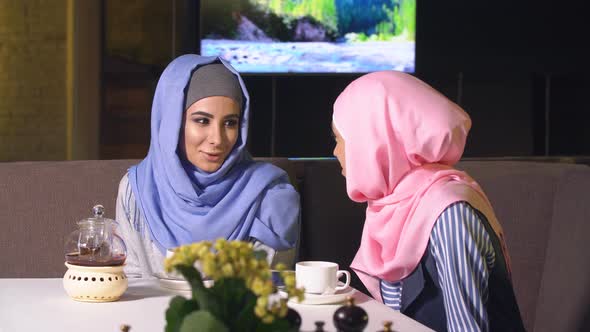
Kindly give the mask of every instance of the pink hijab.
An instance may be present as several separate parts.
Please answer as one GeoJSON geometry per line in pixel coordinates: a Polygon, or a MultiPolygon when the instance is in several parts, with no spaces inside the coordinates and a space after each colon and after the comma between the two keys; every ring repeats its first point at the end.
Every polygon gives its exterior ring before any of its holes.
{"type": "Polygon", "coordinates": [[[425,83],[410,75],[393,71],[382,71],[365,75],[352,82],[339,96],[334,104],[333,123],[344,140],[347,193],[354,202],[368,202],[361,244],[351,266],[375,298],[380,300],[379,279],[398,281],[406,277],[417,267],[427,247],[432,228],[441,213],[451,204],[458,201],[466,201],[485,215],[502,242],[502,231],[489,202],[479,185],[465,173],[452,168],[462,155],[471,122],[469,116],[457,105],[425,83]]]}

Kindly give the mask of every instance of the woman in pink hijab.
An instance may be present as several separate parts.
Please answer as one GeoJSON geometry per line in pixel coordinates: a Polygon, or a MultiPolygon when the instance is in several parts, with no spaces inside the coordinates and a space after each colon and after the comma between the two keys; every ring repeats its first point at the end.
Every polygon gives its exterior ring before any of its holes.
{"type": "Polygon", "coordinates": [[[438,331],[524,331],[511,281],[508,254],[504,244],[502,229],[484,192],[470,176],[452,167],[462,156],[471,121],[462,109],[425,83],[410,75],[393,71],[383,71],[365,75],[352,82],[335,101],[332,127],[336,141],[334,153],[341,165],[349,197],[354,201],[368,203],[361,244],[351,266],[374,298],[438,331]]]}

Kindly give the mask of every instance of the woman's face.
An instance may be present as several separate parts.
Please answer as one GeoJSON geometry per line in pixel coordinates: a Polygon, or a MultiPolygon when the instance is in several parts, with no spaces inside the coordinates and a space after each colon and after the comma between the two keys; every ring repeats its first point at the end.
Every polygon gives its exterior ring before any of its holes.
{"type": "Polygon", "coordinates": [[[341,175],[346,176],[345,152],[345,144],[344,140],[334,125],[332,123],[332,130],[336,145],[333,151],[333,155],[337,158],[341,166],[342,170],[341,175]]]}
{"type": "Polygon", "coordinates": [[[239,122],[240,116],[240,107],[234,100],[228,97],[220,96],[213,96],[201,99],[191,105],[185,112],[184,125],[184,129],[181,133],[179,145],[180,150],[184,157],[195,166],[204,171],[209,173],[214,172],[219,169],[232,150],[238,138],[240,126],[239,122]]]}

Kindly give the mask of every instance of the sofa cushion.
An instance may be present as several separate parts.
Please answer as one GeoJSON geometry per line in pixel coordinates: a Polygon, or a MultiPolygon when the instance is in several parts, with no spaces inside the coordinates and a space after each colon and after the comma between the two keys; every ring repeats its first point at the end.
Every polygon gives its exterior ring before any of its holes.
{"type": "Polygon", "coordinates": [[[525,162],[466,161],[458,164],[458,168],[464,170],[474,178],[481,186],[491,202],[497,217],[503,228],[511,262],[513,283],[524,323],[527,330],[531,330],[534,324],[537,300],[543,272],[546,253],[554,211],[554,203],[558,184],[562,179],[563,173],[573,165],[565,164],[525,162]]]}
{"type": "MultiPolygon", "coordinates": [[[[304,173],[299,175],[301,182],[300,189],[302,200],[302,223],[300,253],[300,260],[326,260],[338,263],[341,269],[346,269],[350,270],[349,266],[359,246],[365,217],[366,204],[355,203],[347,197],[345,179],[341,174],[341,169],[336,160],[329,160],[304,160],[294,161],[299,165],[298,169],[304,173]]],[[[356,275],[352,273],[351,285],[356,288],[368,294],[365,288],[356,275]]]]}
{"type": "MultiPolygon", "coordinates": [[[[512,275],[517,298],[526,328],[530,331],[576,331],[587,315],[590,302],[590,254],[585,241],[590,231],[590,207],[586,193],[590,187],[590,167],[566,163],[495,160],[469,160],[460,162],[457,167],[468,172],[479,182],[488,196],[504,229],[512,263],[512,275]]],[[[103,160],[99,161],[36,162],[20,162],[0,163],[0,220],[4,226],[0,236],[0,277],[61,277],[65,271],[63,245],[66,236],[75,229],[77,221],[90,216],[92,205],[101,204],[105,206],[107,217],[114,218],[116,194],[119,180],[131,165],[135,164],[140,160],[103,160]]],[[[302,202],[302,227],[300,249],[300,260],[328,260],[338,262],[342,268],[348,268],[360,243],[366,205],[352,202],[347,196],[344,177],[336,160],[288,160],[284,158],[266,158],[261,160],[268,161],[286,170],[292,181],[296,179],[302,202]]],[[[359,280],[353,277],[352,286],[366,292],[359,280]]]]}
{"type": "Polygon", "coordinates": [[[590,320],[590,250],[588,250],[588,236],[590,232],[590,205],[588,193],[590,186],[590,168],[579,165],[571,165],[564,174],[557,186],[553,212],[553,220],[546,252],[542,281],[540,286],[535,318],[534,331],[588,331],[588,327],[582,327],[584,317],[590,320]]]}
{"type": "MultiPolygon", "coordinates": [[[[67,236],[77,228],[76,222],[91,215],[93,205],[102,204],[105,208],[105,217],[115,219],[115,205],[119,181],[131,165],[137,164],[140,160],[87,160],[83,161],[14,162],[0,163],[0,220],[4,226],[0,236],[0,267],[0,277],[62,277],[66,269],[64,263],[64,245],[67,236]]],[[[255,158],[258,160],[272,163],[286,171],[291,180],[295,181],[295,165],[286,158],[255,158]]]]}
{"type": "Polygon", "coordinates": [[[62,277],[65,271],[64,243],[67,236],[77,228],[76,221],[92,216],[92,207],[97,204],[102,204],[105,208],[105,216],[114,219],[116,195],[119,181],[129,166],[137,162],[130,160],[113,160],[106,161],[21,162],[0,163],[0,219],[3,225],[3,230],[0,234],[0,265],[0,277],[62,277]]]}
{"type": "MultiPolygon", "coordinates": [[[[479,182],[488,196],[505,231],[507,245],[510,253],[514,286],[521,313],[527,330],[543,330],[539,320],[556,318],[546,312],[555,307],[555,302],[546,302],[545,297],[555,300],[559,293],[547,280],[548,276],[552,283],[559,282],[561,276],[557,270],[548,271],[546,260],[552,259],[561,262],[564,251],[571,255],[575,250],[582,251],[571,257],[585,262],[589,261],[580,241],[575,242],[567,249],[568,237],[557,230],[567,229],[571,232],[569,224],[575,221],[571,226],[580,229],[582,220],[590,215],[590,211],[574,206],[584,204],[582,189],[571,184],[572,180],[584,184],[581,178],[590,181],[590,168],[581,165],[519,161],[461,161],[456,167],[467,172],[479,182]],[[567,219],[559,222],[559,227],[555,228],[553,221],[567,219]],[[575,212],[578,219],[571,217],[575,212]]],[[[336,160],[294,160],[303,166],[302,182],[301,187],[303,211],[301,258],[308,260],[329,260],[337,262],[343,268],[349,268],[360,241],[366,205],[352,202],[346,194],[345,180],[340,173],[340,167],[336,160]]],[[[577,304],[588,291],[587,287],[576,284],[571,286],[570,293],[580,292],[573,302],[577,304]]],[[[576,269],[576,265],[566,260],[569,268],[560,267],[573,273],[576,269]]],[[[365,290],[358,280],[353,278],[353,287],[365,290]]],[[[576,280],[589,277],[587,268],[576,280]]],[[[568,308],[568,315],[577,316],[568,308]]]]}

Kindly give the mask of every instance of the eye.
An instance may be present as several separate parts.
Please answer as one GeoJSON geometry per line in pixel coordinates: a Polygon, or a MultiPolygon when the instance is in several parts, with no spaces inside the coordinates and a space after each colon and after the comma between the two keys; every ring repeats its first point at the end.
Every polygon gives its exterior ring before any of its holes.
{"type": "Polygon", "coordinates": [[[209,119],[204,117],[199,117],[201,118],[194,118],[192,121],[199,124],[204,125],[205,125],[209,124],[209,119]]]}
{"type": "Polygon", "coordinates": [[[224,124],[227,127],[236,127],[238,124],[238,120],[236,119],[229,119],[225,121],[224,124]]]}

